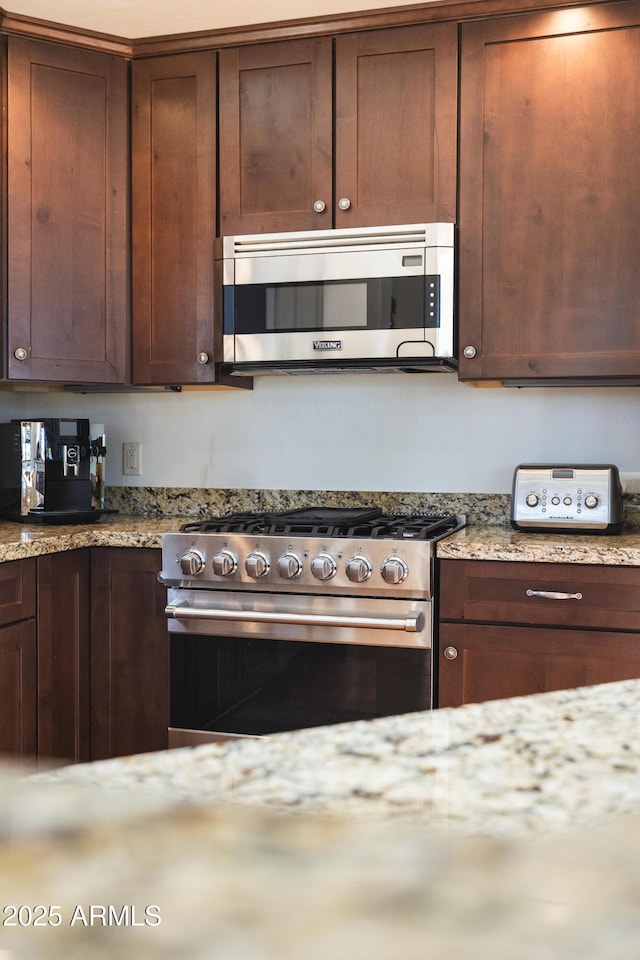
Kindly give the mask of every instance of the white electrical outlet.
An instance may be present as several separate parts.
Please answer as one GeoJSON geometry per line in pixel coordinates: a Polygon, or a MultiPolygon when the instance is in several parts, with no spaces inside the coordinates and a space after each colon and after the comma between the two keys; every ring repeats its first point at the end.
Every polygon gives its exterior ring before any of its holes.
{"type": "Polygon", "coordinates": [[[142,476],[141,451],[141,443],[137,442],[123,442],[123,476],[142,476]]]}

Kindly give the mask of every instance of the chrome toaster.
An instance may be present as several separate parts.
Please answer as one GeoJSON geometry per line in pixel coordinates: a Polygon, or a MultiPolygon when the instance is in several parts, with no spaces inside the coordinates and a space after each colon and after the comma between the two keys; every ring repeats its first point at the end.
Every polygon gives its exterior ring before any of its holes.
{"type": "Polygon", "coordinates": [[[599,465],[522,464],[515,469],[513,485],[511,524],[520,531],[541,532],[557,531],[583,533],[618,533],[623,527],[623,508],[621,484],[617,467],[609,464],[599,465]]]}

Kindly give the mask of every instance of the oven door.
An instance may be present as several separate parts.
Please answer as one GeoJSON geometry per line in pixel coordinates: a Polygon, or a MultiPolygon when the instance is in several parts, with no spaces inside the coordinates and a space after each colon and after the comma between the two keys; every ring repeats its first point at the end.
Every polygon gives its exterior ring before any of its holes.
{"type": "Polygon", "coordinates": [[[432,614],[430,601],[363,599],[260,594],[224,593],[171,589],[167,607],[171,648],[171,714],[169,742],[171,746],[242,736],[262,736],[277,732],[429,709],[432,701],[432,614]]]}

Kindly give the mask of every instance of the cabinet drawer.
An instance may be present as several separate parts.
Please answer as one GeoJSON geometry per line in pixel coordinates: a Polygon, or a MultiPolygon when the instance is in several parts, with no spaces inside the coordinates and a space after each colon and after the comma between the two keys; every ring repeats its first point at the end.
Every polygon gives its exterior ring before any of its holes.
{"type": "Polygon", "coordinates": [[[465,561],[443,560],[440,565],[440,620],[560,626],[630,630],[640,630],[640,568],[487,561],[465,561]]]}
{"type": "Polygon", "coordinates": [[[35,559],[25,559],[0,564],[0,625],[6,624],[34,617],[36,612],[36,596],[35,579],[36,563],[35,559]]]}

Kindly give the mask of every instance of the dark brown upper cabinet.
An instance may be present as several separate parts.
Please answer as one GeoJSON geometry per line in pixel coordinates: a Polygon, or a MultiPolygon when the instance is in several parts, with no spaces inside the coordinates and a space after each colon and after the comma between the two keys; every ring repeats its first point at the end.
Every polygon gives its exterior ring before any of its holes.
{"type": "Polygon", "coordinates": [[[128,363],[127,196],[128,174],[128,66],[123,57],[11,36],[8,43],[8,379],[90,383],[125,383],[128,363]]]}
{"type": "Polygon", "coordinates": [[[341,35],[225,49],[220,54],[220,231],[222,235],[274,231],[456,220],[457,26],[449,22],[341,35]]]}
{"type": "Polygon", "coordinates": [[[132,144],[133,164],[132,205],[133,250],[133,380],[137,384],[208,384],[216,382],[215,362],[222,360],[222,325],[214,299],[214,242],[216,227],[216,52],[203,52],[142,60],[133,62],[132,144]]]}
{"type": "Polygon", "coordinates": [[[637,185],[640,166],[640,3],[604,4],[462,24],[461,57],[459,233],[459,338],[461,379],[527,382],[624,382],[615,378],[640,379],[640,192],[637,185]]]}

